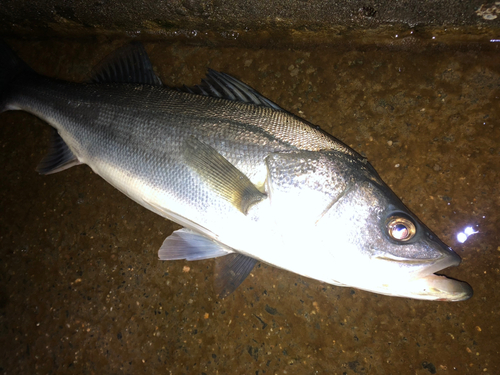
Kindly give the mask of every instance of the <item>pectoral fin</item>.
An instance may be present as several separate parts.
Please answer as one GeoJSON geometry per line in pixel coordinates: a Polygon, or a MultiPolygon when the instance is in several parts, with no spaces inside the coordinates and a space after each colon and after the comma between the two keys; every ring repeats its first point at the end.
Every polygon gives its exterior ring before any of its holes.
{"type": "Polygon", "coordinates": [[[214,191],[224,199],[232,204],[243,213],[247,214],[249,208],[254,204],[266,198],[266,195],[258,190],[246,176],[221,155],[215,149],[193,137],[186,139],[184,150],[184,156],[187,163],[207,184],[214,191]]]}

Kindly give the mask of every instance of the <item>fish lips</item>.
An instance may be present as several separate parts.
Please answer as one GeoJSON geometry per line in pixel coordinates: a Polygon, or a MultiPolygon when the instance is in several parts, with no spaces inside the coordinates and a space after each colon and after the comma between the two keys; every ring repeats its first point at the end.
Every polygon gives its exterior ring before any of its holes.
{"type": "Polygon", "coordinates": [[[421,241],[424,246],[432,250],[432,256],[424,257],[407,257],[395,255],[389,252],[383,251],[374,251],[372,257],[377,259],[391,262],[395,262],[417,270],[411,273],[411,278],[417,278],[424,277],[449,267],[458,266],[461,262],[460,256],[442,242],[438,243],[434,240],[432,242],[428,241],[421,241]]]}
{"type": "Polygon", "coordinates": [[[377,259],[390,262],[396,262],[404,267],[407,266],[411,268],[415,267],[419,270],[413,273],[410,278],[406,280],[399,279],[397,282],[384,283],[382,287],[387,292],[379,291],[379,293],[417,299],[441,301],[463,301],[472,297],[473,293],[471,286],[464,282],[442,275],[435,274],[449,267],[458,266],[461,262],[461,258],[450,248],[443,244],[441,251],[442,256],[438,258],[423,259],[405,258],[395,256],[387,253],[374,255],[377,259]]]}
{"type": "Polygon", "coordinates": [[[415,292],[417,295],[421,295],[424,299],[430,299],[440,301],[463,301],[472,297],[473,291],[470,285],[464,282],[450,278],[444,275],[440,275],[436,273],[450,267],[457,266],[461,263],[461,258],[450,248],[443,244],[443,254],[442,258],[433,261],[428,267],[424,267],[421,271],[417,273],[417,278],[415,281],[419,287],[415,292]]]}

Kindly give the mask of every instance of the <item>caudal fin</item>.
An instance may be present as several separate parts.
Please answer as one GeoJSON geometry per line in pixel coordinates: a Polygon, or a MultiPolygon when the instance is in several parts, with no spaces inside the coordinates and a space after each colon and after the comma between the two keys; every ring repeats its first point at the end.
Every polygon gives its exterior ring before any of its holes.
{"type": "Polygon", "coordinates": [[[9,96],[9,85],[21,75],[32,72],[32,69],[22,60],[17,56],[7,44],[0,40],[0,113],[6,110],[9,96]]]}

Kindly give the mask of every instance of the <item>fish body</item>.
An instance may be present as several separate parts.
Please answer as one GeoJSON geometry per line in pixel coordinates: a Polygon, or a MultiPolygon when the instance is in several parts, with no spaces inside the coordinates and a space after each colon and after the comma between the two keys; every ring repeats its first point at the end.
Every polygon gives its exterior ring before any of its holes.
{"type": "Polygon", "coordinates": [[[8,110],[25,110],[44,120],[55,129],[52,149],[37,169],[44,174],[57,172],[78,164],[86,164],[113,186],[144,207],[185,227],[166,238],[159,252],[160,260],[221,258],[219,295],[226,296],[241,283],[258,260],[330,284],[355,287],[377,293],[411,298],[454,301],[468,299],[473,290],[465,283],[434,275],[437,271],[460,263],[460,258],[410,212],[380,178],[367,161],[341,142],[305,121],[285,111],[233,77],[210,70],[204,85],[176,90],[165,87],[154,73],[142,45],[133,44],[119,51],[98,68],[93,83],[70,83],[41,76],[32,71],[4,45],[0,49],[4,57],[0,59],[0,112],[8,110]]]}

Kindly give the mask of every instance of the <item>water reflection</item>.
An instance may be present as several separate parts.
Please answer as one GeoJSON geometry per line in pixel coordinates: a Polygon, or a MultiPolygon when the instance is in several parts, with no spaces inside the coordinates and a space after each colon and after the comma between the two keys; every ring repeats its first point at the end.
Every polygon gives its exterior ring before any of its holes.
{"type": "Polygon", "coordinates": [[[473,234],[479,233],[477,232],[479,231],[475,231],[472,226],[467,226],[463,231],[458,233],[457,235],[457,239],[460,243],[464,243],[468,238],[470,236],[473,234]]]}

